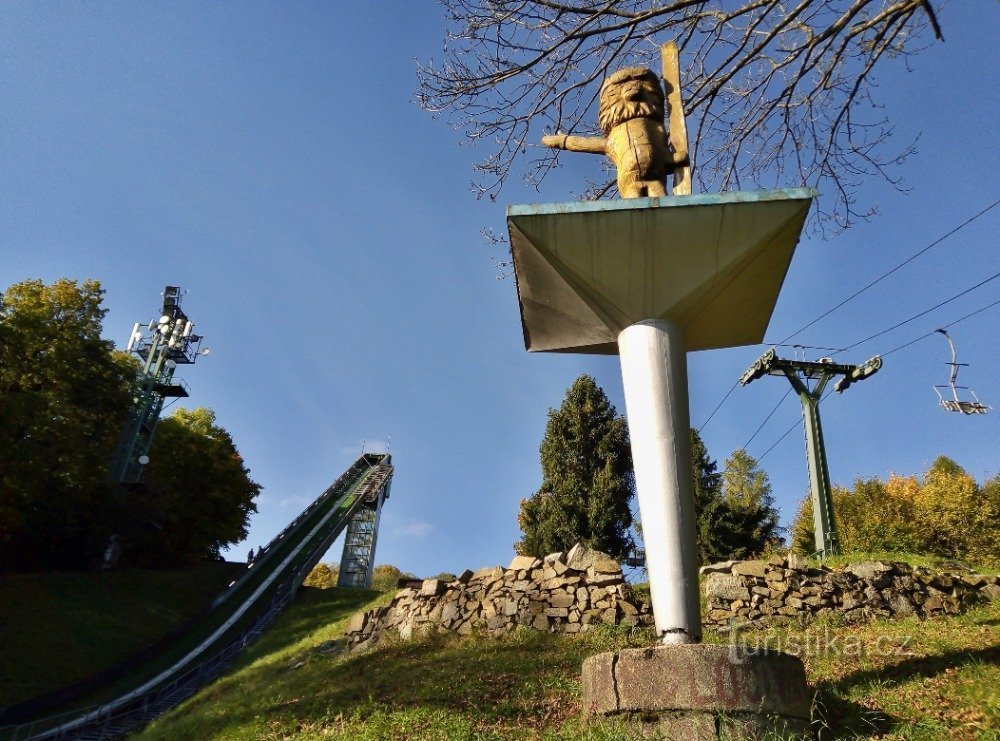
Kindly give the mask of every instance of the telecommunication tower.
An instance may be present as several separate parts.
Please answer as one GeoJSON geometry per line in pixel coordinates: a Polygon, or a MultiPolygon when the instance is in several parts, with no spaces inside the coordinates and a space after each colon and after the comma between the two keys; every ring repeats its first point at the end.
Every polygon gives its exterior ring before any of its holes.
{"type": "Polygon", "coordinates": [[[194,363],[199,355],[207,355],[209,351],[201,348],[202,336],[192,333],[194,325],[180,307],[182,293],[179,286],[165,286],[161,315],[145,326],[135,323],[125,352],[135,354],[144,363],[139,378],[139,390],[135,398],[131,417],[123,431],[114,455],[108,477],[116,483],[131,484],[139,482],[144,466],[149,462],[148,453],[158,420],[166,398],[181,398],[189,396],[187,388],[173,377],[177,365],[194,363]]]}

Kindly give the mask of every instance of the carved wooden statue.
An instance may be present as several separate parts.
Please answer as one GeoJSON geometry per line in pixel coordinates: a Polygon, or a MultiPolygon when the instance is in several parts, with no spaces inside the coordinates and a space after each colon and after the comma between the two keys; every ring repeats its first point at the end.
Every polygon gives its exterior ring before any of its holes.
{"type": "Polygon", "coordinates": [[[664,92],[659,79],[652,71],[639,67],[624,68],[607,78],[602,86],[600,95],[599,122],[605,137],[585,137],[561,134],[542,137],[542,145],[572,151],[606,154],[616,167],[618,190],[623,198],[666,196],[665,179],[669,171],[674,173],[674,194],[690,193],[690,176],[686,138],[677,77],[677,50],[673,43],[664,47],[664,74],[667,81],[671,128],[669,137],[664,125],[664,92]]]}

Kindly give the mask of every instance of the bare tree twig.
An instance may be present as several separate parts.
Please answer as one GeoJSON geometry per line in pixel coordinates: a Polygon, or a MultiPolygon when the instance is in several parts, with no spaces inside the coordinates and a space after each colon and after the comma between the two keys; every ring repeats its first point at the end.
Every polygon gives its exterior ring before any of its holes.
{"type": "MultiPolygon", "coordinates": [[[[540,184],[558,160],[559,152],[535,147],[543,132],[595,132],[597,92],[603,79],[622,66],[643,65],[658,69],[659,44],[677,38],[682,50],[683,83],[695,174],[702,190],[815,185],[823,192],[816,213],[819,228],[843,229],[875,212],[856,201],[863,181],[877,176],[900,188],[899,168],[914,146],[892,140],[893,127],[876,100],[876,73],[889,58],[906,57],[921,50],[920,34],[928,28],[941,39],[941,29],[929,0],[746,0],[735,3],[718,0],[442,0],[448,18],[442,62],[418,64],[418,101],[426,110],[443,115],[486,155],[476,165],[475,194],[495,199],[517,163],[526,160],[521,174],[529,183],[540,184]]],[[[601,197],[612,190],[605,182],[589,187],[589,197],[601,197]]]]}

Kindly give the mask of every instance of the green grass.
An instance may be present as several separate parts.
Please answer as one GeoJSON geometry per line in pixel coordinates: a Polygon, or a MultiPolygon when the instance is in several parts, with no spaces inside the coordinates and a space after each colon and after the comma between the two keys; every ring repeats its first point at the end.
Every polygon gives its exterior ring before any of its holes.
{"type": "Polygon", "coordinates": [[[950,559],[929,555],[898,552],[872,551],[870,552],[853,552],[839,556],[832,556],[822,559],[811,558],[807,559],[810,565],[815,566],[822,564],[831,568],[838,568],[865,561],[887,561],[904,562],[913,567],[925,567],[931,569],[950,568],[956,564],[961,564],[984,574],[993,574],[998,573],[998,566],[997,562],[987,563],[979,563],[971,562],[961,559],[950,559]]]}
{"type": "Polygon", "coordinates": [[[0,582],[0,706],[13,705],[79,681],[123,661],[195,615],[243,569],[239,564],[203,563],[191,569],[162,571],[126,570],[101,573],[62,573],[3,576],[0,582]]]}
{"type": "MultiPolygon", "coordinates": [[[[435,635],[410,642],[387,642],[363,653],[334,656],[316,652],[314,648],[341,634],[349,614],[390,599],[377,593],[332,589],[306,591],[233,671],[147,728],[139,738],[156,739],[388,739],[509,739],[629,739],[627,732],[613,722],[585,725],[580,717],[580,664],[589,654],[652,643],[651,631],[607,626],[587,635],[559,636],[524,630],[500,637],[435,635]]],[[[752,646],[756,641],[802,654],[810,681],[816,690],[815,728],[820,738],[989,739],[1000,721],[1000,604],[994,603],[956,617],[926,620],[881,621],[855,627],[824,622],[812,626],[741,634],[740,639],[752,646]]],[[[727,642],[727,636],[710,632],[708,642],[727,642]]]]}

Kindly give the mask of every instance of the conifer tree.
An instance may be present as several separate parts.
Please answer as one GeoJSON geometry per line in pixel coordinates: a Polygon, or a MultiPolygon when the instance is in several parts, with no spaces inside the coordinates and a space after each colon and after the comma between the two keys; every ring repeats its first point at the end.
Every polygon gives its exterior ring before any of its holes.
{"type": "Polygon", "coordinates": [[[711,563],[723,560],[748,558],[759,554],[769,543],[780,542],[778,519],[766,474],[758,468],[756,461],[742,450],[735,451],[722,473],[718,473],[716,461],[712,460],[705,445],[696,430],[691,429],[691,447],[695,497],[696,522],[699,558],[702,563],[711,563]]]}
{"type": "Polygon", "coordinates": [[[742,521],[739,531],[742,541],[735,544],[733,558],[750,557],[759,554],[769,546],[781,543],[779,516],[774,504],[769,476],[743,448],[734,451],[725,464],[722,476],[722,493],[728,506],[741,516],[742,521]]]}
{"type": "Polygon", "coordinates": [[[582,375],[572,384],[559,410],[550,409],[545,435],[540,447],[543,481],[539,490],[529,498],[522,501],[518,520],[524,537],[514,545],[516,552],[523,555],[541,556],[566,549],[579,542],[620,559],[631,551],[633,544],[629,531],[632,521],[629,504],[634,494],[632,464],[626,423],[591,376],[582,375]]]}

